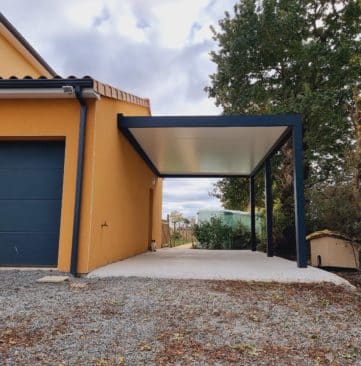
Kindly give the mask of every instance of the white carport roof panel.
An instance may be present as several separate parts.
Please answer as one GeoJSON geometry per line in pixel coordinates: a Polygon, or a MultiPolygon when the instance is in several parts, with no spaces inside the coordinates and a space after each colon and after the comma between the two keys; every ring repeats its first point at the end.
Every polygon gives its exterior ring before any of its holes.
{"type": "Polygon", "coordinates": [[[269,127],[174,127],[130,128],[130,131],[161,175],[249,175],[283,134],[287,128],[286,126],[271,126],[269,127]]]}

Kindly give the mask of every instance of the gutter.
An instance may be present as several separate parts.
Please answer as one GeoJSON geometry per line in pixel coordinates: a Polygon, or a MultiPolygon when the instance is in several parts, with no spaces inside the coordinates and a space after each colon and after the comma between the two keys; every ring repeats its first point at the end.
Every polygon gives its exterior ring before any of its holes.
{"type": "Polygon", "coordinates": [[[83,90],[78,84],[75,88],[75,95],[79,102],[80,106],[80,119],[78,145],[77,170],[76,182],[75,205],[74,209],[73,232],[72,244],[70,273],[77,277],[78,246],[79,248],[80,223],[81,211],[82,188],[83,180],[84,153],[85,139],[86,128],[87,110],[88,110],[87,105],[83,96],[83,90]]]}
{"type": "MultiPolygon", "coordinates": [[[[0,89],[0,99],[68,99],[75,98],[74,88],[70,86],[64,86],[61,88],[42,88],[20,89],[15,88],[9,89],[0,89]]],[[[100,100],[100,95],[91,88],[84,88],[82,94],[83,98],[96,99],[100,100]]]]}
{"type": "Polygon", "coordinates": [[[0,89],[37,89],[41,88],[48,89],[59,88],[71,86],[75,88],[77,87],[86,88],[93,88],[93,79],[85,77],[81,79],[71,78],[66,79],[56,78],[51,79],[41,78],[35,79],[29,78],[19,79],[15,78],[5,79],[0,79],[0,89]]]}

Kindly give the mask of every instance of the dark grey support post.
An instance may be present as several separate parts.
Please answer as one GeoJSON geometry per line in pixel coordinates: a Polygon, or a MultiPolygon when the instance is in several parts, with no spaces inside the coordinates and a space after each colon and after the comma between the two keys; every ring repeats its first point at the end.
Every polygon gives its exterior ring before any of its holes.
{"type": "Polygon", "coordinates": [[[294,177],[294,190],[295,212],[296,243],[297,257],[297,265],[301,268],[307,268],[307,249],[305,235],[306,237],[305,226],[304,195],[303,159],[303,151],[302,128],[301,122],[293,127],[293,155],[294,177]]]}
{"type": "Polygon", "coordinates": [[[272,187],[272,178],[271,163],[270,158],[267,158],[265,162],[265,195],[266,217],[266,221],[267,243],[267,256],[270,257],[274,256],[273,251],[273,210],[272,187]]]}
{"type": "Polygon", "coordinates": [[[256,241],[255,220],[255,189],[254,176],[251,176],[249,179],[250,202],[250,221],[251,225],[250,229],[251,239],[251,249],[252,251],[256,251],[257,245],[256,241]]]}

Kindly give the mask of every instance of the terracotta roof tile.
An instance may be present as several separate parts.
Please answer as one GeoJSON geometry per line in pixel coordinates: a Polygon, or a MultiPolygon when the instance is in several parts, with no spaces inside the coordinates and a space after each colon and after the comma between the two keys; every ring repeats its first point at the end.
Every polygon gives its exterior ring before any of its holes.
{"type": "MultiPolygon", "coordinates": [[[[81,78],[71,75],[66,78],[56,75],[52,78],[48,78],[42,75],[37,78],[37,79],[27,75],[23,77],[23,80],[79,80],[84,79],[88,79],[93,81],[93,87],[94,91],[103,96],[122,101],[138,105],[145,107],[150,108],[150,100],[146,98],[141,98],[109,85],[94,79],[87,75],[81,78]]],[[[22,80],[22,79],[14,75],[9,78],[11,80],[22,80]]],[[[4,80],[1,76],[0,79],[4,80]]]]}

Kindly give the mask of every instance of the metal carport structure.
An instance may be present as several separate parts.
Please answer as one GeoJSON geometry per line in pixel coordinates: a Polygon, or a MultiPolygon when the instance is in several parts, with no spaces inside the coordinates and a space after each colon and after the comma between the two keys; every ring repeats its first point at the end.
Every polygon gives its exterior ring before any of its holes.
{"type": "Polygon", "coordinates": [[[251,245],[252,251],[256,251],[255,218],[255,191],[254,178],[264,166],[265,170],[266,224],[267,232],[267,256],[273,256],[272,207],[272,183],[271,158],[283,145],[291,137],[293,142],[294,190],[296,235],[297,265],[302,268],[307,268],[307,251],[305,235],[304,191],[303,182],[303,154],[302,123],[300,115],[294,114],[272,115],[195,116],[140,116],[130,117],[118,114],[118,127],[155,174],[160,177],[245,177],[249,179],[250,191],[251,223],[251,245]]]}

